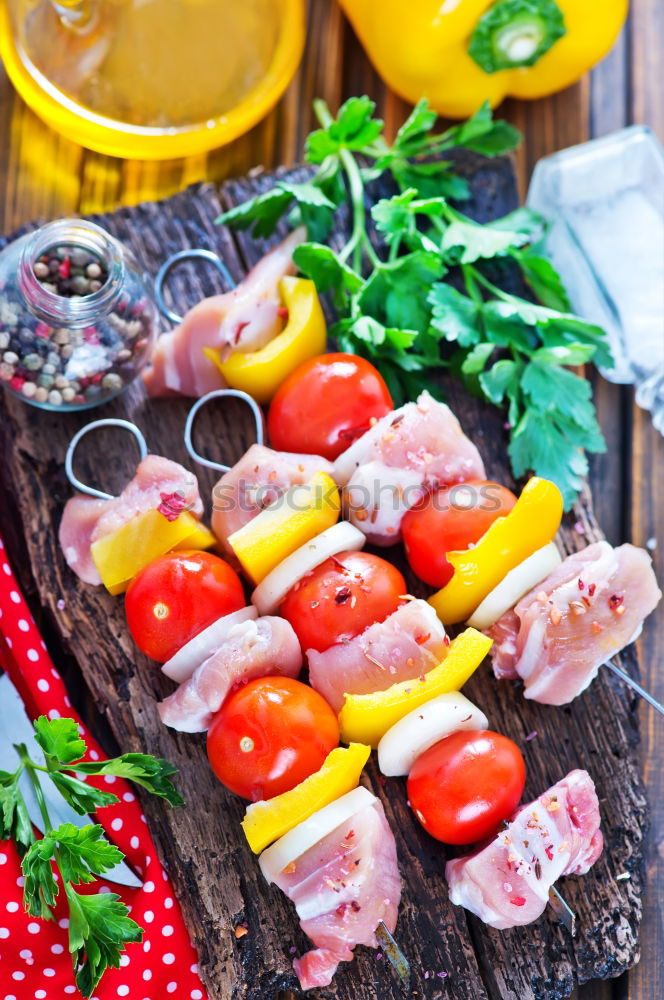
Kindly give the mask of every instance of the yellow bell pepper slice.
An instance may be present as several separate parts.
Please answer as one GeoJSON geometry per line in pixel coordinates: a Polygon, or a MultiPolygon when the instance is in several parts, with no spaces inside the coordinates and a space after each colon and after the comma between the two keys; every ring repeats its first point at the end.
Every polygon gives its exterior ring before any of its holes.
{"type": "Polygon", "coordinates": [[[531,99],[547,95],[571,85],[607,53],[615,41],[627,15],[628,0],[548,0],[530,0],[529,4],[513,0],[414,0],[406,5],[402,0],[339,0],[376,69],[395,92],[413,104],[426,96],[432,107],[445,116],[459,118],[472,116],[487,99],[493,107],[509,96],[531,99]]]}
{"type": "Polygon", "coordinates": [[[214,547],[218,544],[217,540],[213,533],[201,522],[197,521],[194,531],[180,542],[171,548],[177,551],[189,549],[200,550],[205,550],[214,547]]]}
{"type": "Polygon", "coordinates": [[[454,570],[454,574],[449,583],[428,599],[445,625],[465,621],[485,598],[511,570],[536,551],[552,541],[559,527],[563,511],[563,500],[559,488],[551,481],[534,476],[529,480],[511,511],[503,518],[496,520],[474,546],[466,550],[445,553],[454,570]]]}
{"type": "Polygon", "coordinates": [[[254,352],[234,352],[224,362],[220,358],[219,351],[213,348],[203,348],[203,353],[214,363],[229,386],[248,393],[260,404],[268,404],[279,387],[288,375],[303,363],[324,352],[326,347],[326,324],[314,283],[308,279],[286,276],[278,283],[281,297],[288,311],[288,320],[282,332],[261,349],[254,352]]]}
{"type": "Polygon", "coordinates": [[[93,560],[108,591],[114,595],[125,592],[135,575],[150,562],[177,547],[196,549],[206,549],[215,544],[216,539],[189,511],[183,511],[175,520],[170,521],[155,508],[132,518],[117,531],[102,538],[92,544],[91,553],[93,560]]]}
{"type": "Polygon", "coordinates": [[[376,748],[383,735],[397,722],[411,711],[438,695],[459,690],[474,672],[487,654],[492,645],[491,639],[475,629],[469,628],[451,642],[446,658],[420,678],[396,683],[386,690],[365,694],[347,694],[339,716],[341,738],[345,741],[358,741],[376,748]]]}
{"type": "Polygon", "coordinates": [[[348,748],[338,747],[328,754],[321,768],[290,790],[271,799],[257,802],[248,806],[241,824],[252,852],[258,853],[317,811],[356,787],[363,769],[370,755],[370,746],[352,742],[348,748]]]}
{"type": "Polygon", "coordinates": [[[292,486],[285,494],[237,531],[228,537],[228,542],[246,572],[256,585],[286,557],[320,533],[337,522],[340,511],[340,499],[336,485],[329,475],[320,471],[308,483],[292,486]]]}

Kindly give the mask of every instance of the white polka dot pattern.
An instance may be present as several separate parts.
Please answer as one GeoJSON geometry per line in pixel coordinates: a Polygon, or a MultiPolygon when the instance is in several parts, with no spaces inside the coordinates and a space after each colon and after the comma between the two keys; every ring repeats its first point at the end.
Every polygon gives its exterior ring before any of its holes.
{"type": "MultiPolygon", "coordinates": [[[[112,785],[119,802],[100,811],[99,819],[109,836],[126,855],[131,866],[145,878],[144,889],[133,890],[100,881],[81,890],[85,892],[117,892],[130,910],[133,918],[144,930],[142,944],[129,944],[118,969],[107,970],[91,1000],[165,1000],[170,994],[180,1000],[205,1000],[205,993],[199,979],[195,955],[167,877],[157,859],[145,819],[129,784],[113,776],[89,777],[85,780],[98,788],[112,785]]],[[[61,1000],[78,995],[73,976],[69,952],[67,906],[62,897],[58,900],[54,922],[45,922],[26,916],[21,900],[23,881],[19,859],[11,842],[3,840],[0,844],[0,1000],[61,1000]]],[[[36,711],[51,719],[74,717],[87,746],[89,760],[103,760],[102,752],[73,711],[65,689],[20,592],[9,564],[2,560],[0,578],[0,631],[13,655],[12,680],[29,689],[36,711]]]]}

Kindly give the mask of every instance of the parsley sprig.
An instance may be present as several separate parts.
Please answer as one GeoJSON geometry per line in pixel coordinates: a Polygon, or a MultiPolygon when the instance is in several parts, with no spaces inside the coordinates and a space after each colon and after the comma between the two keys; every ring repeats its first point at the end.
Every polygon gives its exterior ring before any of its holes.
{"type": "Polygon", "coordinates": [[[43,715],[34,722],[35,739],[43,751],[44,766],[37,764],[31,757],[25,744],[14,745],[20,762],[14,773],[0,771],[0,839],[11,837],[21,855],[24,880],[24,906],[30,915],[48,920],[54,919],[53,911],[59,891],[58,873],[69,906],[69,947],[78,988],[84,997],[90,997],[106,968],[119,966],[124,944],[141,940],[143,929],[128,916],[128,910],[115,893],[88,895],[77,892],[75,886],[92,882],[115,867],[125,857],[119,849],[105,840],[103,828],[95,823],[79,827],[67,822],[54,829],[50,819],[42,785],[44,778],[51,781],[71,808],[80,815],[117,802],[118,797],[79,780],[75,775],[109,775],[128,778],[175,806],[184,802],[170,780],[177,770],[166,761],[145,754],[129,753],[110,760],[95,762],[81,761],[87,749],[74,720],[66,718],[50,720],[43,715]],[[41,812],[45,833],[41,840],[35,837],[25,801],[19,784],[24,774],[30,779],[41,812]]]}
{"type": "Polygon", "coordinates": [[[464,215],[457,207],[471,196],[468,184],[445,154],[459,146],[488,157],[509,153],[521,140],[518,131],[504,121],[495,121],[487,104],[468,121],[440,133],[434,131],[438,118],[424,100],[416,106],[390,145],[385,138],[382,121],[374,117],[375,105],[367,96],[349,99],[334,118],[323,101],[313,102],[321,126],[306,139],[305,159],[316,168],[308,183],[277,181],[271,189],[221,215],[217,221],[238,228],[250,228],[256,237],[268,237],[285,214],[291,225],[305,224],[310,240],[297,248],[293,257],[300,271],[314,281],[320,293],[329,293],[339,318],[329,331],[341,350],[364,355],[380,369],[397,405],[427,388],[440,397],[440,387],[433,372],[445,368],[461,378],[469,389],[494,404],[507,406],[510,435],[509,454],[516,478],[530,471],[554,480],[562,490],[567,508],[574,502],[588,468],[584,451],[602,452],[605,448],[590,396],[589,383],[568,368],[588,362],[611,363],[604,331],[572,315],[562,282],[549,261],[539,252],[546,223],[525,207],[483,226],[464,215]],[[332,231],[336,214],[350,211],[350,235],[342,246],[332,231]],[[374,198],[372,184],[387,177],[396,192],[391,198],[374,198]],[[515,283],[526,284],[538,304],[502,289],[515,283]]]}

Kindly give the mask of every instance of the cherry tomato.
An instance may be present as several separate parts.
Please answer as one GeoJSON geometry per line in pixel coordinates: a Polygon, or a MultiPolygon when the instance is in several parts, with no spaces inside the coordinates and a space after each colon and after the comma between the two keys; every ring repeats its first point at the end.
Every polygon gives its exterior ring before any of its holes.
{"type": "Polygon", "coordinates": [[[432,836],[448,844],[469,844],[493,835],[503,821],[512,815],[521,798],[525,783],[525,764],[518,746],[502,734],[486,731],[459,731],[433,745],[417,759],[410,773],[407,786],[409,802],[419,821],[432,836]]]}
{"type": "Polygon", "coordinates": [[[214,621],[245,606],[245,598],[241,582],[235,570],[220,558],[207,552],[183,550],[171,552],[153,561],[137,574],[126,591],[125,606],[128,626],[133,639],[141,651],[159,662],[166,662],[185,644],[214,621]]]}
{"type": "Polygon", "coordinates": [[[308,686],[294,679],[271,676],[252,680],[229,695],[216,715],[208,732],[207,749],[209,760],[216,775],[227,788],[244,798],[254,801],[273,797],[291,789],[320,768],[329,752],[339,744],[339,729],[336,715],[322,696],[308,686]]]}
{"type": "Polygon", "coordinates": [[[372,418],[380,418],[393,410],[393,403],[385,382],[374,366],[361,357],[343,353],[332,353],[319,356],[301,365],[283,382],[273,399],[268,414],[268,432],[272,447],[279,450],[320,455],[332,461],[370,427],[372,418]]]}
{"type": "Polygon", "coordinates": [[[403,603],[402,597],[407,593],[404,577],[394,566],[378,556],[363,552],[349,551],[330,558],[306,576],[290,591],[280,609],[280,614],[290,622],[304,650],[313,649],[323,652],[334,644],[353,638],[375,622],[381,622],[403,603]]]}
{"type": "Polygon", "coordinates": [[[443,587],[453,576],[453,568],[446,558],[447,552],[467,549],[478,541],[495,520],[506,515],[516,503],[515,494],[493,481],[470,480],[466,482],[445,487],[432,492],[405,514],[402,523],[403,541],[410,566],[420,579],[435,587],[443,587]]]}

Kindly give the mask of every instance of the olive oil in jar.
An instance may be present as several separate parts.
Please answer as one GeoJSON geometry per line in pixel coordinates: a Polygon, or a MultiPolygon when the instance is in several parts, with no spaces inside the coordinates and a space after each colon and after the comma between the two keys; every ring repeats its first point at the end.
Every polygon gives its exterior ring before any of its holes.
{"type": "Polygon", "coordinates": [[[76,141],[102,152],[135,157],[167,158],[205,151],[244,133],[271,108],[290,81],[300,59],[304,41],[304,0],[0,0],[0,55],[13,82],[28,104],[50,125],[76,141]]]}
{"type": "Polygon", "coordinates": [[[23,58],[29,59],[39,73],[71,99],[104,117],[143,127],[168,128],[200,123],[230,110],[256,86],[267,70],[279,35],[279,5],[270,0],[89,0],[61,2],[22,0],[18,5],[23,58]]]}

